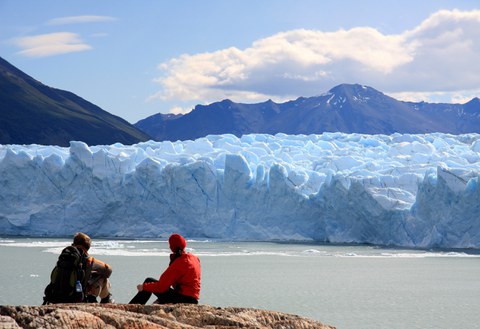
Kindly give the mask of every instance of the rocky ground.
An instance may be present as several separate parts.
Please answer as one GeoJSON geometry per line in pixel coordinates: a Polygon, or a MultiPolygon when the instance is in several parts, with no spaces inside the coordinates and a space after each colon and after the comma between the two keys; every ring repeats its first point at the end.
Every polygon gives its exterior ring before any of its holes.
{"type": "Polygon", "coordinates": [[[168,305],[139,305],[117,304],[58,304],[56,305],[34,306],[0,306],[0,328],[69,328],[73,329],[86,328],[137,328],[141,329],[160,328],[209,328],[213,329],[242,328],[307,329],[313,328],[324,329],[336,329],[318,322],[295,315],[250,308],[237,308],[229,307],[223,308],[204,305],[190,305],[186,304],[168,305]]]}

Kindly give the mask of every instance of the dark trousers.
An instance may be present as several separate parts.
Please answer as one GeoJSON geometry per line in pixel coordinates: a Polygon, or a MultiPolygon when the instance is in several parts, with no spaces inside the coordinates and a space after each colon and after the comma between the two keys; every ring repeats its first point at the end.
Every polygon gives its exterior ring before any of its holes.
{"type": "MultiPolygon", "coordinates": [[[[174,304],[179,303],[183,303],[198,304],[198,300],[193,297],[189,296],[183,295],[174,290],[175,289],[170,288],[170,289],[163,293],[154,293],[157,298],[156,303],[161,304],[167,304],[172,303],[174,304]]],[[[146,304],[151,297],[152,293],[144,290],[143,291],[139,291],[129,303],[130,304],[146,304]]],[[[146,278],[144,283],[153,282],[158,282],[158,280],[151,278],[146,278]]]]}

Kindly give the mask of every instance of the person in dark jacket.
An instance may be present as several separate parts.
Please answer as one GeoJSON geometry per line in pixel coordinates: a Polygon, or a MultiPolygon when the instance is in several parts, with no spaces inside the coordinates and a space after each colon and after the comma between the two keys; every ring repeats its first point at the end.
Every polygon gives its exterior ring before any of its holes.
{"type": "Polygon", "coordinates": [[[169,239],[169,245],[172,252],[170,256],[170,262],[168,267],[163,273],[158,280],[149,277],[141,284],[137,285],[138,292],[129,304],[146,304],[153,293],[158,298],[154,303],[162,304],[173,303],[185,303],[198,304],[200,294],[201,278],[201,268],[199,258],[191,253],[184,252],[187,245],[185,238],[178,234],[172,234],[169,239]]]}

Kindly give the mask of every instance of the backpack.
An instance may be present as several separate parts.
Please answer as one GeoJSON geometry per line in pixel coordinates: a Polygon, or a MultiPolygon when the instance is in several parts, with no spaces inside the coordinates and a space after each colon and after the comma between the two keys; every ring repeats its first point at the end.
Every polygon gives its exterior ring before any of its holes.
{"type": "Polygon", "coordinates": [[[44,305],[52,303],[76,303],[84,301],[84,291],[87,280],[86,275],[86,265],[87,257],[83,252],[74,246],[69,246],[63,249],[54,268],[51,273],[50,282],[45,289],[44,305]],[[75,287],[79,284],[82,285],[77,288],[75,287]]]}

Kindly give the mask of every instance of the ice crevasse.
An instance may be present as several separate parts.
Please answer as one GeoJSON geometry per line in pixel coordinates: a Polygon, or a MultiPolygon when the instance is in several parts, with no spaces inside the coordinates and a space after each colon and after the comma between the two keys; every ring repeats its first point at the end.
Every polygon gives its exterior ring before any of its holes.
{"type": "Polygon", "coordinates": [[[317,135],[254,134],[238,137],[231,135],[212,135],[192,141],[162,142],[151,141],[128,146],[122,144],[89,146],[82,142],[72,142],[69,148],[35,145],[0,145],[0,235],[47,236],[68,236],[80,230],[98,237],[151,238],[164,237],[175,231],[188,237],[236,240],[282,240],[348,243],[362,243],[427,248],[480,248],[480,242],[480,134],[458,135],[436,134],[412,135],[405,134],[375,135],[325,133],[317,135]]]}

